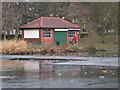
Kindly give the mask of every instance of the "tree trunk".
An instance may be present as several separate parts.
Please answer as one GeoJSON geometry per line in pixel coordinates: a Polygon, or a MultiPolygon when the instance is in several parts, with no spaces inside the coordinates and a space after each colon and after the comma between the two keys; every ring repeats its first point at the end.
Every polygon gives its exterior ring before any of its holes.
{"type": "Polygon", "coordinates": [[[81,31],[78,31],[79,35],[78,33],[78,44],[80,42],[81,36],[81,31]]]}
{"type": "Polygon", "coordinates": [[[5,26],[4,33],[4,35],[3,40],[7,40],[6,39],[7,33],[6,35],[7,30],[5,26]]]}
{"type": "Polygon", "coordinates": [[[14,40],[18,40],[18,29],[16,29],[15,34],[14,40]]]}
{"type": "Polygon", "coordinates": [[[104,35],[102,35],[102,43],[104,43],[104,35]]]}
{"type": "Polygon", "coordinates": [[[7,33],[7,39],[10,40],[11,39],[10,32],[9,30],[7,33]]]}
{"type": "Polygon", "coordinates": [[[102,43],[105,43],[104,38],[104,31],[106,30],[102,29],[102,43]]]}

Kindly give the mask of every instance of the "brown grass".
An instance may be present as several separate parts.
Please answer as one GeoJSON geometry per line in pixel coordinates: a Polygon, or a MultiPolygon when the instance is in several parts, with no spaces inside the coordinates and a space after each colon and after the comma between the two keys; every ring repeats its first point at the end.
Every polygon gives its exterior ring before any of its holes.
{"type": "Polygon", "coordinates": [[[30,46],[27,42],[22,40],[18,41],[12,40],[6,40],[4,41],[0,41],[0,43],[2,43],[0,46],[0,51],[1,49],[0,53],[3,54],[11,54],[24,53],[28,51],[29,50],[29,46],[30,46]]]}
{"type": "Polygon", "coordinates": [[[20,54],[18,55],[22,54],[20,55],[26,54],[24,55],[29,54],[43,53],[41,54],[47,53],[51,54],[58,53],[70,52],[77,51],[89,51],[89,47],[82,47],[84,46],[80,47],[79,46],[77,47],[72,46],[74,47],[72,47],[66,44],[61,46],[39,46],[35,47],[30,45],[30,44],[23,40],[18,41],[12,40],[7,40],[3,41],[0,41],[0,43],[2,43],[0,46],[0,51],[1,49],[0,54],[20,54]]]}

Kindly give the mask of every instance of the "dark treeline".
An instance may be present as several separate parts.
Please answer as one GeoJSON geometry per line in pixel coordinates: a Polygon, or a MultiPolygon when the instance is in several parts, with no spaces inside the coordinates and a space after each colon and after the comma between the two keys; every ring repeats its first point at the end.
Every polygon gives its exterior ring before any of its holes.
{"type": "Polygon", "coordinates": [[[6,36],[6,32],[8,32],[11,30],[15,29],[15,39],[19,38],[18,37],[18,31],[20,26],[25,24],[31,21],[41,17],[41,16],[46,17],[58,17],[63,18],[68,21],[76,24],[80,26],[81,28],[84,27],[89,31],[87,32],[95,30],[96,31],[100,34],[103,35],[108,33],[108,30],[113,29],[115,33],[117,33],[118,13],[118,3],[114,2],[105,3],[101,2],[97,3],[89,2],[91,3],[85,2],[3,2],[2,5],[3,23],[4,37],[5,40],[6,36]]]}

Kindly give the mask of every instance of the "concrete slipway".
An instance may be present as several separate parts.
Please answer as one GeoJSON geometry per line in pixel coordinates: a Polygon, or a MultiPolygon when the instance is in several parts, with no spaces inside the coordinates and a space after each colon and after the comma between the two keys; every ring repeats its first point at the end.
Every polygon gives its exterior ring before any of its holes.
{"type": "Polygon", "coordinates": [[[70,61],[59,63],[51,63],[48,65],[77,65],[84,66],[88,65],[91,66],[89,65],[94,66],[119,66],[118,61],[119,63],[119,57],[81,57],[67,56],[44,56],[30,55],[0,55],[1,60],[5,61],[3,60],[9,60],[13,59],[17,60],[21,59],[22,60],[68,60],[70,61]]]}

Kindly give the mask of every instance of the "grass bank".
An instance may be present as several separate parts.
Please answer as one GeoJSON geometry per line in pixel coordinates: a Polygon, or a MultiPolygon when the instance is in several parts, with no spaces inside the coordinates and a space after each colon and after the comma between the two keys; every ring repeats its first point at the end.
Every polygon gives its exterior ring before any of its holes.
{"type": "Polygon", "coordinates": [[[118,35],[112,34],[110,35],[106,35],[103,37],[99,35],[94,36],[90,36],[82,38],[79,39],[79,44],[87,44],[92,43],[97,44],[110,44],[110,45],[114,44],[118,44],[118,35]],[[102,41],[102,37],[104,39],[104,43],[102,41]]]}
{"type": "MultiPolygon", "coordinates": [[[[98,44],[94,44],[94,47],[97,49],[103,49],[107,50],[112,49],[118,49],[118,45],[116,44],[106,44],[100,43],[98,44]]],[[[89,47],[89,45],[87,44],[80,44],[76,46],[69,46],[72,47],[89,47]]]]}
{"type": "Polygon", "coordinates": [[[73,46],[66,45],[58,46],[33,46],[25,41],[22,40],[18,41],[11,40],[7,40],[5,41],[0,41],[0,43],[3,43],[0,46],[0,54],[9,54],[24,55],[31,54],[31,55],[35,54],[39,54],[38,53],[42,55],[51,54],[60,53],[75,52],[92,52],[99,51],[103,51],[107,49],[118,49],[118,45],[116,44],[101,43],[97,43],[92,46],[91,47],[89,43],[84,44],[86,43],[79,43],[79,45],[73,46]]]}
{"type": "Polygon", "coordinates": [[[94,36],[84,37],[86,38],[81,38],[79,39],[79,43],[78,47],[82,46],[86,46],[87,47],[91,45],[97,48],[98,49],[118,49],[118,36],[116,35],[105,35],[104,38],[104,44],[102,41],[102,36],[96,35],[98,36],[92,37],[94,36]]]}

